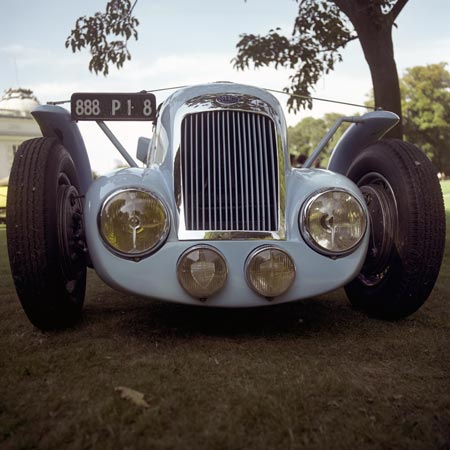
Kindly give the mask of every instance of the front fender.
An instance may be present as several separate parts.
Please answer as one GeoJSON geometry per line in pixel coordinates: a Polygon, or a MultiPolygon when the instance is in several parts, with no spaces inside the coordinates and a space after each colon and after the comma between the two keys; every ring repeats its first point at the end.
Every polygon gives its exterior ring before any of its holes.
{"type": "Polygon", "coordinates": [[[358,122],[351,125],[341,138],[333,151],[328,164],[328,170],[345,175],[351,163],[362,149],[372,144],[381,138],[392,128],[398,123],[399,117],[394,113],[387,111],[373,111],[362,116],[358,122]]]}
{"type": "Polygon", "coordinates": [[[43,137],[56,137],[65,147],[73,159],[79,179],[81,194],[84,195],[93,181],[90,163],[86,148],[82,137],[76,122],[72,120],[70,113],[65,109],[59,106],[49,105],[43,105],[34,109],[31,114],[37,122],[41,129],[43,137]]]}

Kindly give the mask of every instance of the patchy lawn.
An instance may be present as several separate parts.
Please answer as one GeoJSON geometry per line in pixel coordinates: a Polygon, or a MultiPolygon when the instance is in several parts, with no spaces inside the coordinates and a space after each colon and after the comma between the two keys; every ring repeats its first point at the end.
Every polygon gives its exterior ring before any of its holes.
{"type": "MultiPolygon", "coordinates": [[[[0,449],[258,449],[450,449],[450,254],[448,245],[441,275],[430,299],[417,313],[400,322],[387,322],[370,319],[350,307],[342,289],[330,295],[274,308],[240,311],[199,309],[155,302],[121,294],[104,285],[91,270],[89,277],[84,319],[75,329],[54,333],[42,333],[31,326],[20,307],[12,282],[6,255],[5,227],[0,229],[0,449]],[[122,398],[116,387],[127,387],[143,393],[147,407],[122,398]]],[[[450,235],[450,181],[443,184],[447,202],[447,243],[450,235]]]]}

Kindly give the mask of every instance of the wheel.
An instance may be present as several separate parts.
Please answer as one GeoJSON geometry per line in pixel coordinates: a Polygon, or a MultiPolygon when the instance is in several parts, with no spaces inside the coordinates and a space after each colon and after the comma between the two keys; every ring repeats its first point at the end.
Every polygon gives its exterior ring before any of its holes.
{"type": "Polygon", "coordinates": [[[43,137],[26,141],[20,145],[14,159],[9,181],[7,204],[7,243],[11,270],[17,293],[24,310],[32,324],[43,330],[70,327],[80,318],[85,295],[86,277],[86,262],[82,215],[82,207],[76,170],[70,155],[57,139],[43,137]]]}
{"type": "Polygon", "coordinates": [[[363,150],[350,166],[346,175],[357,184],[362,192],[368,206],[370,223],[370,241],[366,259],[359,276],[345,287],[347,296],[353,305],[376,317],[393,320],[399,319],[413,313],[426,301],[432,290],[439,272],[445,246],[445,212],[442,194],[436,171],[430,160],[414,145],[398,140],[392,139],[379,141],[363,150]]]}

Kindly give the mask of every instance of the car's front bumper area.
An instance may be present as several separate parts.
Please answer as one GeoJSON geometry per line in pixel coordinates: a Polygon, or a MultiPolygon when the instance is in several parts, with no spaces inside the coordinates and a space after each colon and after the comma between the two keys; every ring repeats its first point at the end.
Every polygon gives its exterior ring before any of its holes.
{"type": "Polygon", "coordinates": [[[343,286],[357,276],[365,258],[369,239],[367,230],[358,248],[348,255],[337,258],[325,256],[312,249],[304,240],[298,226],[299,211],[306,200],[312,193],[324,188],[333,187],[346,189],[363,201],[360,192],[354,184],[342,176],[319,170],[292,170],[286,180],[286,240],[223,240],[179,241],[176,231],[176,215],[172,212],[175,207],[169,187],[158,169],[126,169],[115,174],[96,180],[87,193],[84,212],[87,243],[91,260],[98,275],[109,285],[119,290],[159,300],[215,307],[254,307],[287,302],[319,295],[343,286]],[[163,199],[171,212],[171,229],[165,243],[149,256],[135,260],[114,254],[104,243],[98,228],[98,216],[103,202],[114,190],[133,187],[150,189],[163,199]],[[227,267],[227,278],[222,289],[206,299],[200,300],[189,295],[178,282],[177,265],[182,254],[197,245],[205,245],[218,250],[223,257],[227,267]],[[250,254],[260,247],[269,245],[284,250],[291,258],[295,266],[295,278],[289,289],[281,295],[269,299],[256,293],[247,282],[245,268],[250,254]]]}

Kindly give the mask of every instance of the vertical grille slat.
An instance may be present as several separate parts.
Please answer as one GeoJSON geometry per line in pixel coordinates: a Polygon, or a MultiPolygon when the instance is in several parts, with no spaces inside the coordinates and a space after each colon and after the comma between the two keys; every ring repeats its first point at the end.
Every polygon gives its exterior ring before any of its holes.
{"type": "MultiPolygon", "coordinates": [[[[211,147],[210,124],[210,113],[207,113],[206,118],[207,125],[206,129],[207,147],[208,150],[206,154],[208,170],[208,174],[206,182],[207,186],[211,186],[211,155],[209,150],[211,147]]],[[[207,206],[208,214],[208,226],[205,225],[205,229],[209,229],[211,226],[212,213],[211,200],[211,189],[208,189],[208,202],[207,206]]]]}
{"type": "MultiPolygon", "coordinates": [[[[264,195],[267,202],[267,206],[266,210],[267,214],[267,227],[271,222],[271,215],[270,202],[271,204],[270,197],[270,181],[269,176],[268,159],[267,152],[264,152],[264,162],[265,184],[265,190],[264,195]]],[[[267,149],[267,140],[266,135],[267,131],[265,122],[263,122],[263,128],[262,132],[263,140],[263,147],[267,149]]]]}
{"type": "Polygon", "coordinates": [[[221,148],[223,157],[221,158],[223,163],[223,173],[224,191],[223,207],[221,207],[221,210],[224,210],[224,215],[225,225],[224,229],[229,229],[228,222],[228,181],[227,166],[228,161],[226,161],[227,155],[227,151],[228,147],[226,141],[226,133],[225,114],[221,114],[222,124],[222,146],[221,148]]]}
{"type": "Polygon", "coordinates": [[[229,211],[229,216],[230,224],[229,229],[233,230],[235,222],[234,221],[233,206],[234,208],[233,197],[233,189],[232,187],[233,185],[235,190],[235,185],[232,180],[233,166],[233,159],[231,153],[232,140],[231,139],[230,118],[229,116],[231,112],[227,111],[227,139],[228,147],[227,145],[228,163],[228,191],[229,202],[227,208],[229,211]]]}
{"type": "Polygon", "coordinates": [[[202,112],[188,115],[183,119],[181,130],[181,158],[182,190],[185,224],[186,230],[223,231],[253,231],[262,232],[277,231],[279,227],[279,190],[277,145],[274,123],[270,118],[262,114],[244,111],[224,110],[202,112]]]}
{"type": "Polygon", "coordinates": [[[266,181],[264,175],[263,160],[264,162],[264,155],[262,151],[263,146],[262,143],[261,127],[261,123],[262,122],[258,121],[257,126],[259,154],[258,153],[259,171],[259,177],[260,181],[258,185],[258,191],[260,192],[261,210],[261,220],[259,223],[263,230],[267,227],[266,221],[265,206],[265,200],[264,185],[266,181]]]}
{"type": "Polygon", "coordinates": [[[234,113],[232,117],[233,139],[233,151],[234,173],[235,194],[234,201],[235,230],[239,230],[239,188],[238,183],[239,185],[238,169],[237,160],[236,147],[237,143],[236,128],[236,116],[234,113]]]}
{"type": "MultiPolygon", "coordinates": [[[[276,168],[278,156],[276,153],[276,141],[271,139],[269,143],[270,149],[267,153],[270,157],[270,164],[272,175],[271,177],[272,183],[277,175],[276,168]]],[[[271,191],[272,201],[272,212],[276,217],[278,214],[278,197],[276,193],[272,187],[271,191]]],[[[270,124],[272,128],[274,124],[270,124]]],[[[271,136],[273,133],[271,131],[271,136]]]]}
{"type": "Polygon", "coordinates": [[[213,209],[212,209],[214,221],[214,226],[210,226],[213,230],[217,229],[217,202],[216,179],[216,139],[215,141],[214,113],[212,113],[212,143],[213,165],[213,185],[212,183],[213,189],[213,209]]]}
{"type": "Polygon", "coordinates": [[[201,119],[200,137],[202,135],[201,143],[200,148],[201,146],[201,181],[200,185],[201,187],[201,217],[202,229],[205,229],[205,201],[205,192],[203,183],[205,178],[205,150],[204,145],[205,147],[204,130],[204,117],[202,114],[201,119]]]}
{"type": "MultiPolygon", "coordinates": [[[[195,200],[194,190],[193,185],[194,187],[194,181],[197,178],[193,176],[194,172],[193,155],[191,154],[189,155],[190,159],[190,171],[189,175],[190,179],[190,189],[191,187],[190,194],[190,203],[191,207],[190,211],[188,211],[187,210],[189,219],[192,228],[195,228],[195,225],[193,223],[193,215],[195,211],[194,206],[194,198],[195,200]]],[[[193,150],[193,121],[191,121],[190,124],[190,145],[193,150]]]]}
{"type": "Polygon", "coordinates": [[[241,114],[242,120],[242,139],[244,158],[244,177],[241,181],[244,186],[245,194],[245,198],[244,205],[248,205],[244,208],[246,215],[245,220],[244,226],[243,224],[244,229],[250,229],[250,212],[251,208],[249,198],[249,186],[248,182],[249,178],[248,161],[247,162],[248,157],[247,146],[247,137],[244,113],[241,114]]]}
{"type": "MultiPolygon", "coordinates": [[[[260,147],[258,139],[257,128],[255,121],[255,117],[253,114],[252,119],[252,131],[254,146],[254,150],[253,154],[256,156],[253,158],[254,172],[254,191],[256,195],[256,204],[260,206],[260,194],[259,190],[260,182],[260,177],[258,159],[260,147]]],[[[262,208],[258,207],[259,208],[254,208],[256,213],[256,218],[255,231],[261,231],[260,222],[261,219],[260,214],[262,208]]]]}
{"type": "MultiPolygon", "coordinates": [[[[194,186],[195,184],[195,196],[193,201],[195,209],[195,217],[194,228],[199,228],[199,209],[198,205],[199,195],[199,190],[198,185],[201,180],[199,180],[199,177],[195,177],[194,186]]],[[[199,159],[198,155],[199,151],[199,145],[197,145],[195,149],[195,167],[198,171],[199,165],[199,159]]],[[[198,116],[196,116],[194,125],[195,131],[195,142],[199,142],[198,131],[198,116]]],[[[191,173],[191,177],[194,178],[193,173],[191,173]]]]}
{"type": "Polygon", "coordinates": [[[253,135],[251,127],[251,120],[250,115],[247,115],[247,130],[249,131],[246,136],[248,140],[248,148],[249,152],[248,156],[249,176],[249,203],[247,204],[250,210],[251,221],[250,230],[255,231],[255,212],[254,203],[255,199],[254,194],[254,185],[253,160],[255,159],[250,156],[254,156],[254,152],[253,141],[251,138],[253,135]]]}

